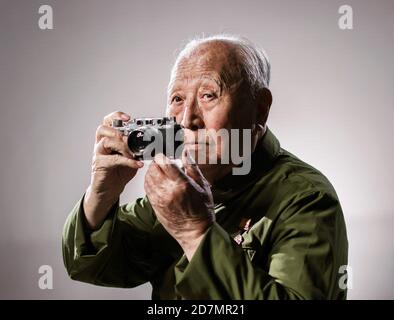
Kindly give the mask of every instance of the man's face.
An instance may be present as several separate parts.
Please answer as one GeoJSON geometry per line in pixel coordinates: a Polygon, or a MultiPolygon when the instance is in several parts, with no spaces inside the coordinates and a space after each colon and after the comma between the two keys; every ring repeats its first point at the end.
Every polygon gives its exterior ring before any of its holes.
{"type": "Polygon", "coordinates": [[[185,127],[185,146],[197,160],[203,173],[209,176],[210,180],[216,180],[215,177],[219,178],[231,165],[223,165],[219,166],[214,164],[201,165],[201,154],[205,154],[202,150],[206,151],[206,163],[210,162],[209,157],[215,157],[220,164],[225,152],[229,152],[227,142],[214,134],[221,129],[250,129],[256,122],[256,108],[250,96],[246,83],[242,81],[239,62],[234,51],[228,44],[218,43],[211,43],[201,45],[180,61],[177,66],[169,85],[167,115],[176,117],[177,122],[185,127]],[[209,132],[210,139],[201,139],[201,132],[209,132]],[[212,148],[206,145],[207,142],[211,143],[212,148]]]}

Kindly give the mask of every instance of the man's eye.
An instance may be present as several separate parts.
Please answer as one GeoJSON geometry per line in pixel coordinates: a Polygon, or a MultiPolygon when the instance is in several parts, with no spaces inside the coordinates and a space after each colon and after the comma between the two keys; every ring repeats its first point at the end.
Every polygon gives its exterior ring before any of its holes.
{"type": "Polygon", "coordinates": [[[171,101],[171,103],[175,102],[178,103],[182,101],[182,98],[178,96],[174,96],[171,101]]]}
{"type": "Polygon", "coordinates": [[[205,93],[202,95],[202,99],[205,101],[209,101],[212,100],[215,96],[214,94],[210,93],[205,93]]]}

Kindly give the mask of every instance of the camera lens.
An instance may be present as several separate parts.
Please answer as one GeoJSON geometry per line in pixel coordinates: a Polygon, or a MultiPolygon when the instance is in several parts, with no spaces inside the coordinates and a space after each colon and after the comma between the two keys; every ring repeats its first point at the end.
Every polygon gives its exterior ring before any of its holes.
{"type": "Polygon", "coordinates": [[[151,143],[154,138],[151,134],[146,135],[146,130],[144,129],[139,129],[132,132],[131,132],[128,138],[128,145],[130,149],[133,153],[140,153],[151,143]]]}
{"type": "Polygon", "coordinates": [[[183,131],[177,123],[169,125],[161,126],[156,123],[155,125],[151,124],[138,127],[129,133],[127,143],[129,148],[133,153],[136,159],[150,160],[154,158],[155,154],[162,153],[171,158],[180,157],[181,148],[183,143],[183,131]]]}

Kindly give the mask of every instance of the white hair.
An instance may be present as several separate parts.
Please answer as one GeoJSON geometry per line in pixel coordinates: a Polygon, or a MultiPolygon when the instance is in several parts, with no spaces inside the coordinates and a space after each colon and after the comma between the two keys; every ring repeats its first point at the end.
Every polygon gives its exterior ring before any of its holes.
{"type": "Polygon", "coordinates": [[[270,63],[266,53],[263,49],[258,47],[246,38],[233,35],[220,34],[207,37],[194,38],[187,43],[180,52],[177,57],[171,72],[171,80],[174,77],[178,63],[186,56],[196,49],[200,45],[215,41],[233,44],[240,59],[241,68],[243,69],[245,79],[248,84],[252,94],[254,97],[262,88],[268,88],[270,79],[270,63]]]}

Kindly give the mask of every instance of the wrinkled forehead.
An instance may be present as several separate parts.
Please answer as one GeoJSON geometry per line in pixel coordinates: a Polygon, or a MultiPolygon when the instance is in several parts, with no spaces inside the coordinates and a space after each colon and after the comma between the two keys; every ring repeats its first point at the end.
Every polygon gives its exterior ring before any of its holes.
{"type": "Polygon", "coordinates": [[[178,60],[172,71],[171,77],[168,89],[170,91],[176,86],[197,81],[214,81],[222,88],[229,87],[235,83],[239,82],[242,77],[241,70],[242,70],[239,57],[235,49],[229,45],[221,43],[211,43],[200,45],[181,56],[178,60]]]}

